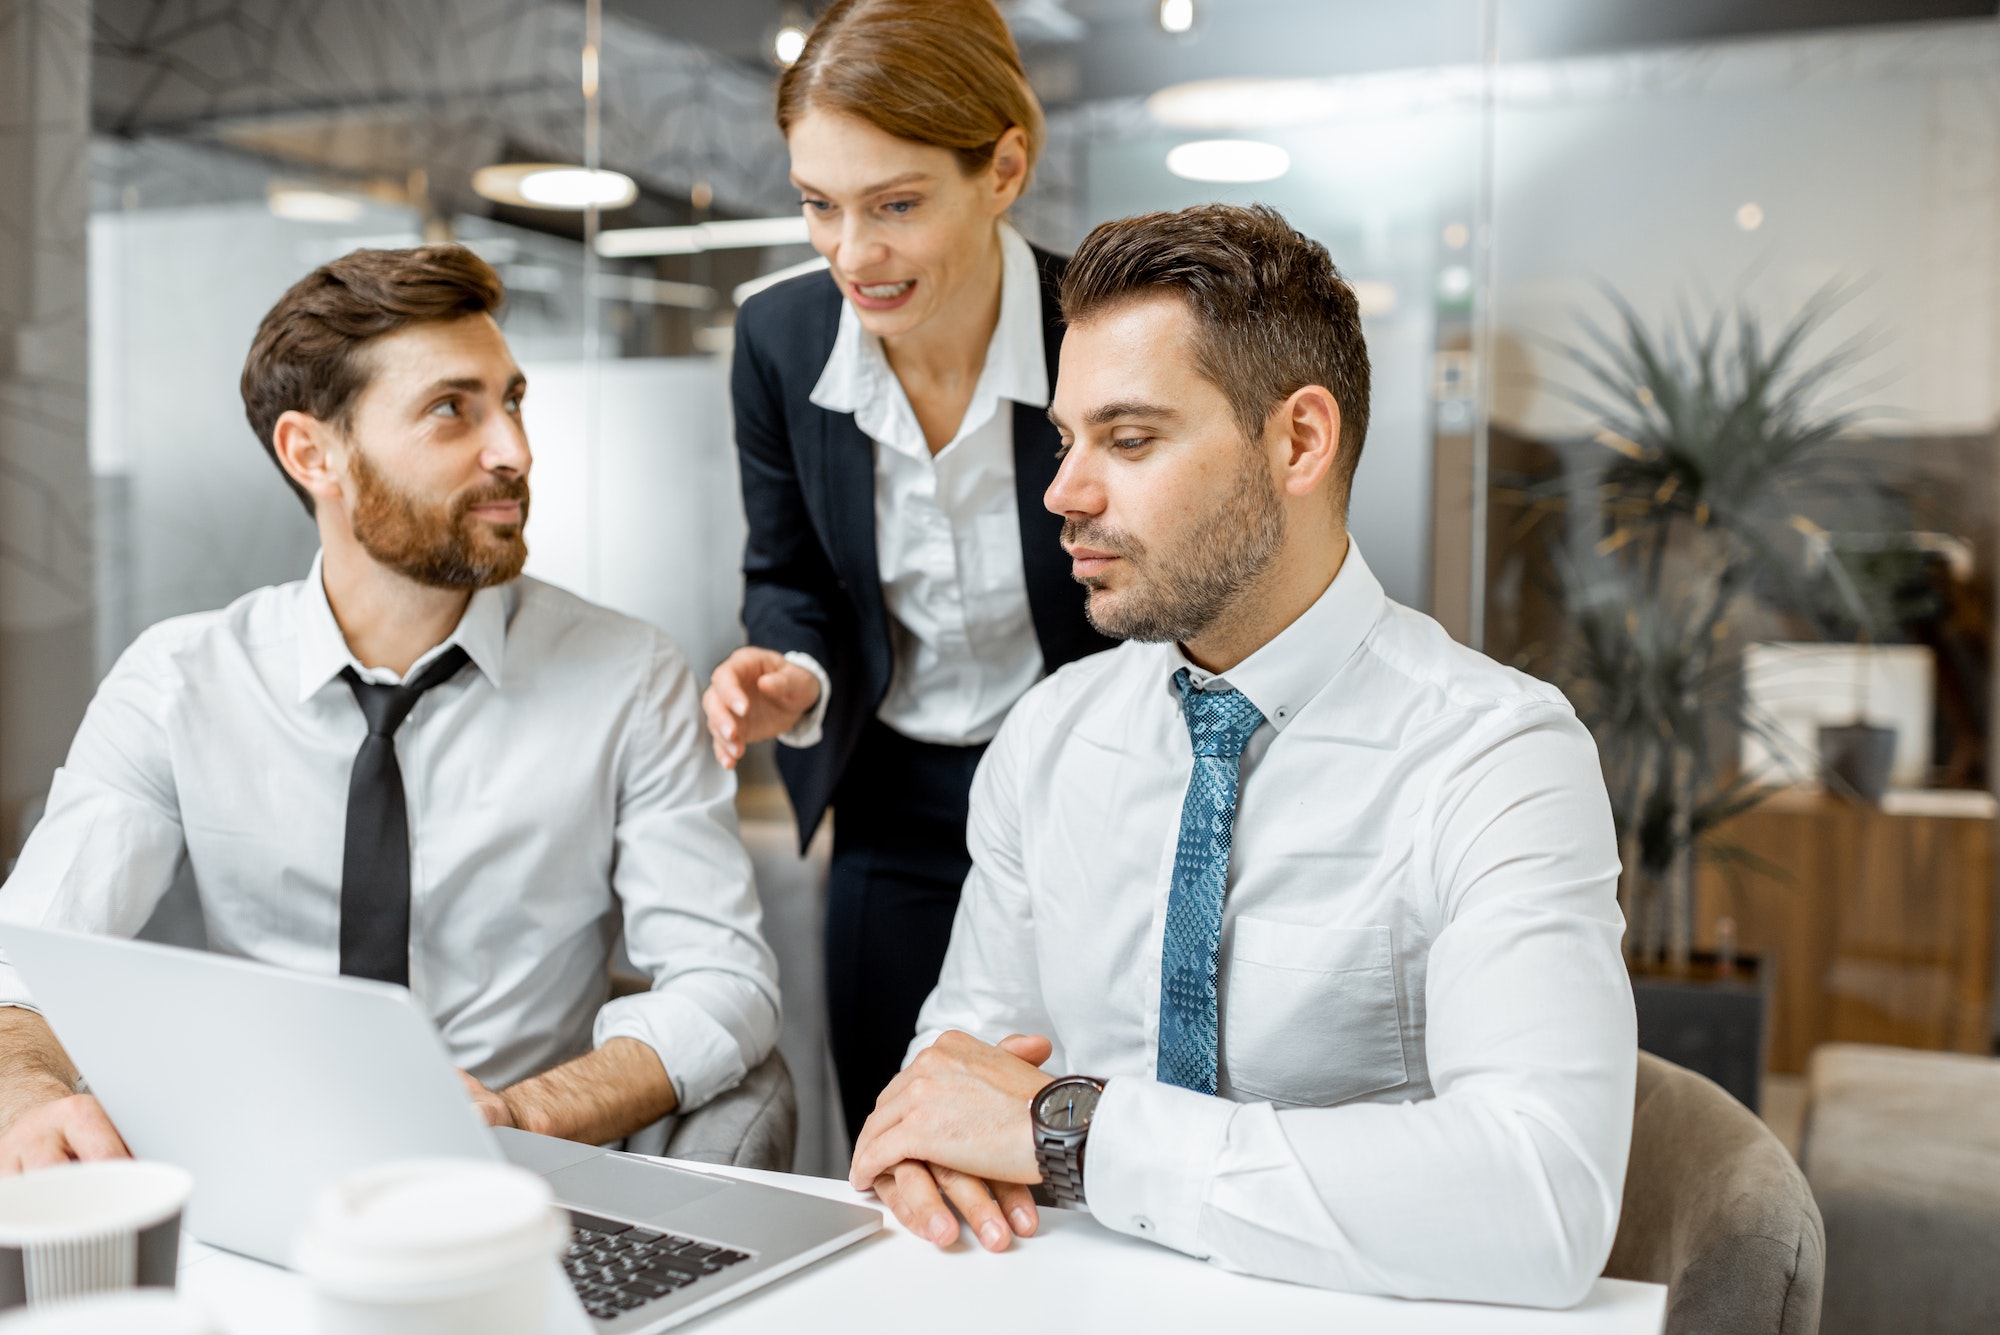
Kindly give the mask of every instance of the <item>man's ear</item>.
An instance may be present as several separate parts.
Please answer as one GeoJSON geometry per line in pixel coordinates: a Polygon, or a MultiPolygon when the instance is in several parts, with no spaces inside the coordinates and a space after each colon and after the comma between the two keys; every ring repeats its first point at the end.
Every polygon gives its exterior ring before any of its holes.
{"type": "Polygon", "coordinates": [[[1330,484],[1335,473],[1341,445],[1341,415],[1338,401],[1322,386],[1308,385],[1292,393],[1273,414],[1273,422],[1285,446],[1280,461],[1282,483],[1287,494],[1304,496],[1330,484]]]}
{"type": "Polygon", "coordinates": [[[279,417],[273,428],[273,452],[280,466],[291,479],[310,494],[317,503],[338,502],[342,495],[344,445],[337,431],[327,423],[298,410],[288,410],[279,417]]]}

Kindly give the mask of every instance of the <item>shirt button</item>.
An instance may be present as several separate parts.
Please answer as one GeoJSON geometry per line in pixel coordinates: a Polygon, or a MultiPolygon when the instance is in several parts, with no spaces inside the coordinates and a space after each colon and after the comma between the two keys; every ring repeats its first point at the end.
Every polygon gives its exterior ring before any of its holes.
{"type": "Polygon", "coordinates": [[[1140,1233],[1150,1235],[1154,1229],[1153,1223],[1147,1216],[1133,1216],[1132,1223],[1134,1228],[1140,1233]]]}

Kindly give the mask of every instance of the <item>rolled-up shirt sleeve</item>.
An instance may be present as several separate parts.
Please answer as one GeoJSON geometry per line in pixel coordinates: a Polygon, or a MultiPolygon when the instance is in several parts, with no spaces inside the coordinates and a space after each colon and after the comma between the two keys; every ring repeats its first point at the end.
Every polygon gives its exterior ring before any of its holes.
{"type": "MultiPolygon", "coordinates": [[[[139,932],[171,885],[186,853],[164,716],[169,667],[163,643],[174,633],[171,623],[148,632],[127,649],[99,687],[74,738],[64,765],[55,772],[42,816],[0,892],[0,921],[128,937],[139,932]]],[[[33,1006],[32,997],[18,972],[0,951],[0,1005],[33,1006]]]]}
{"type": "Polygon", "coordinates": [[[1607,1258],[1617,1223],[1631,1130],[1636,1054],[1632,994],[1621,956],[1615,836],[1593,740],[1565,709],[1529,706],[1469,742],[1429,796],[1430,837],[1417,840],[1444,921],[1427,958],[1424,1039],[1434,1099],[1304,1109],[1234,1103],[1131,1076],[1112,1079],[1095,1117],[1085,1162],[1087,1199],[1103,1224],[1247,1272],[1357,1292],[1560,1307],[1582,1300],[1607,1258]]]}
{"type": "Polygon", "coordinates": [[[592,1035],[597,1047],[616,1037],[634,1038],[654,1049],[673,1083],[682,1111],[691,1111],[735,1086],[775,1046],[780,1018],[775,959],[761,935],[761,916],[750,861],[740,839],[734,805],[735,780],[713,760],[702,727],[697,684],[684,658],[663,638],[658,641],[644,697],[624,741],[612,884],[621,904],[628,957],[652,982],[651,990],[610,1001],[599,1011],[592,1035]]]}

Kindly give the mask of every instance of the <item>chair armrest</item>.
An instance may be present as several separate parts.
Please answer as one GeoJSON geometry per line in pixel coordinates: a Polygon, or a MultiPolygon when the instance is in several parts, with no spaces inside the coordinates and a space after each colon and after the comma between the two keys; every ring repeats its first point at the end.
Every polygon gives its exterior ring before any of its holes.
{"type": "Polygon", "coordinates": [[[783,1171],[791,1171],[796,1143],[798,1113],[796,1094],[791,1074],[781,1054],[774,1050],[766,1060],[748,1073],[739,1085],[690,1113],[678,1117],[661,1153],[667,1157],[706,1163],[783,1171]]]}

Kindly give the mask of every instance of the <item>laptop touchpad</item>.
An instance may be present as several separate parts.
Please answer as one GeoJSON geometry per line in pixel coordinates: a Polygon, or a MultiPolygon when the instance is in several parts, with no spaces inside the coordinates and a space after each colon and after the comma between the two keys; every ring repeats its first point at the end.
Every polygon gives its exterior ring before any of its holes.
{"type": "Polygon", "coordinates": [[[576,1208],[639,1220],[653,1220],[728,1187],[731,1183],[614,1154],[603,1154],[545,1175],[559,1202],[576,1208]]]}

